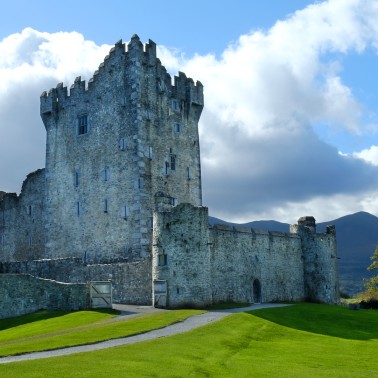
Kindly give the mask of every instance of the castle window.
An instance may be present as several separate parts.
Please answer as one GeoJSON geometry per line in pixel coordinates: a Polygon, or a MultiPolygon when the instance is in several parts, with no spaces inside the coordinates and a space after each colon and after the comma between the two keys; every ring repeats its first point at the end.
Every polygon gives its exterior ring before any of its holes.
{"type": "Polygon", "coordinates": [[[152,113],[151,110],[147,109],[145,112],[146,118],[149,122],[150,121],[152,117],[152,113]]]}
{"type": "Polygon", "coordinates": [[[119,144],[119,146],[120,150],[124,151],[126,148],[126,142],[125,138],[121,138],[119,144]]]}
{"type": "Polygon", "coordinates": [[[171,155],[170,158],[170,169],[172,170],[176,170],[176,157],[175,155],[171,155]]]}
{"type": "Polygon", "coordinates": [[[108,199],[105,199],[104,202],[104,212],[107,213],[108,211],[108,199]]]}
{"type": "Polygon", "coordinates": [[[148,158],[151,159],[152,159],[153,149],[152,151],[152,146],[149,146],[148,149],[148,158]]]}
{"type": "Polygon", "coordinates": [[[126,220],[128,219],[129,215],[129,210],[127,206],[123,206],[122,211],[122,217],[126,220]]]}
{"type": "Polygon", "coordinates": [[[122,106],[126,106],[126,97],[124,96],[123,95],[120,99],[120,103],[122,106]]]}
{"type": "Polygon", "coordinates": [[[76,210],[77,216],[80,216],[81,211],[80,204],[78,201],[76,204],[76,210]]]}
{"type": "Polygon", "coordinates": [[[169,204],[172,206],[176,206],[177,204],[177,199],[172,197],[169,197],[169,204]]]}
{"type": "Polygon", "coordinates": [[[74,183],[75,187],[78,187],[79,185],[79,178],[80,174],[79,176],[79,171],[76,171],[75,174],[74,179],[74,183]]]}
{"type": "Polygon", "coordinates": [[[109,169],[107,166],[101,173],[102,180],[104,181],[108,181],[109,179],[109,169]]]}
{"type": "Polygon", "coordinates": [[[27,213],[30,217],[32,214],[32,207],[30,204],[27,208],[27,213]]]}
{"type": "Polygon", "coordinates": [[[181,124],[179,123],[175,123],[174,127],[176,132],[179,133],[181,130],[181,124]]]}
{"type": "Polygon", "coordinates": [[[151,230],[153,229],[153,217],[150,217],[148,220],[148,225],[151,230]]]}
{"type": "Polygon", "coordinates": [[[179,288],[177,286],[176,291],[176,293],[179,294],[180,292],[179,288]]]}
{"type": "Polygon", "coordinates": [[[190,180],[191,178],[191,174],[190,167],[187,167],[187,179],[190,180]]]}
{"type": "Polygon", "coordinates": [[[138,179],[136,185],[137,183],[137,189],[142,189],[143,187],[143,179],[139,178],[138,179]]]}
{"type": "Polygon", "coordinates": [[[165,82],[161,79],[158,83],[158,88],[160,92],[165,92],[166,90],[166,86],[165,82]]]}
{"type": "Polygon", "coordinates": [[[87,115],[82,115],[78,117],[78,135],[82,135],[87,133],[88,131],[88,119],[87,115]]]}
{"type": "Polygon", "coordinates": [[[168,175],[169,171],[169,164],[166,160],[165,165],[165,174],[168,175]]]}
{"type": "Polygon", "coordinates": [[[158,255],[158,265],[161,266],[166,266],[167,264],[167,255],[165,254],[162,254],[158,255]]]}
{"type": "Polygon", "coordinates": [[[172,100],[171,105],[173,111],[178,112],[180,111],[180,104],[178,100],[172,100]]]}

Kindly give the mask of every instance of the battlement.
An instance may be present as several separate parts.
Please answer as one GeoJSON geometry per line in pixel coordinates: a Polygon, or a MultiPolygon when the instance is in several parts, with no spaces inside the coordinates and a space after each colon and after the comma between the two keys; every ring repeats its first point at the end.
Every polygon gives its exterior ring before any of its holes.
{"type": "MultiPolygon", "coordinates": [[[[124,69],[135,76],[137,70],[146,71],[152,67],[156,67],[156,76],[158,92],[171,98],[188,102],[188,112],[193,105],[202,108],[204,104],[203,93],[203,85],[198,80],[195,84],[191,78],[187,78],[185,74],[180,72],[174,78],[173,83],[170,75],[157,57],[156,52],[156,43],[150,40],[145,44],[142,43],[138,35],[134,34],[127,45],[120,40],[116,42],[92,76],[87,83],[78,76],[70,87],[69,94],[67,87],[60,83],[56,87],[42,93],[40,99],[40,112],[42,116],[50,115],[79,99],[91,93],[96,87],[96,83],[102,80],[103,76],[110,75],[116,70],[124,69]]],[[[103,80],[108,81],[108,77],[103,80]]]]}
{"type": "Polygon", "coordinates": [[[17,194],[18,193],[4,193],[0,200],[0,208],[3,210],[5,210],[13,208],[17,206],[18,205],[19,197],[17,194]]]}
{"type": "Polygon", "coordinates": [[[225,224],[213,224],[215,225],[208,227],[216,232],[228,232],[238,234],[251,234],[253,238],[254,236],[259,235],[273,237],[280,237],[285,238],[289,237],[294,238],[300,237],[295,233],[288,233],[276,231],[268,231],[252,228],[240,226],[233,226],[225,224]]]}

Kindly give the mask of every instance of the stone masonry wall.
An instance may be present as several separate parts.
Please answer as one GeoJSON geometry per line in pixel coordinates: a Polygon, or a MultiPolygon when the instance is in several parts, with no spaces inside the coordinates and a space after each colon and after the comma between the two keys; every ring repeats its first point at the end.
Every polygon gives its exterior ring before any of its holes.
{"type": "Polygon", "coordinates": [[[77,258],[65,258],[59,259],[12,262],[0,263],[0,275],[8,273],[28,274],[37,277],[68,283],[85,283],[91,281],[105,281],[112,280],[113,292],[113,302],[117,303],[121,303],[145,305],[151,305],[152,301],[151,259],[148,258],[137,262],[127,263],[105,264],[84,265],[82,260],[77,258]]]}
{"type": "Polygon", "coordinates": [[[338,262],[336,248],[336,234],[333,226],[327,226],[327,233],[318,233],[312,232],[309,228],[298,225],[292,225],[290,229],[293,232],[301,236],[302,241],[304,274],[305,299],[313,302],[334,303],[339,303],[339,298],[338,262]]]}
{"type": "Polygon", "coordinates": [[[176,307],[188,304],[199,307],[212,303],[231,302],[254,302],[301,301],[307,299],[319,302],[338,303],[336,251],[335,246],[335,234],[332,227],[326,234],[317,234],[301,226],[292,227],[293,233],[267,232],[252,229],[218,225],[209,228],[207,221],[207,208],[183,204],[174,208],[169,212],[155,213],[154,224],[153,255],[153,280],[167,283],[167,307],[176,307]]]}
{"type": "Polygon", "coordinates": [[[295,235],[276,232],[267,232],[246,228],[239,228],[221,225],[217,225],[212,228],[210,234],[211,248],[212,283],[213,303],[233,301],[254,303],[253,292],[253,281],[258,280],[261,287],[261,301],[268,302],[290,300],[304,300],[304,281],[301,242],[300,238],[295,235]]]}
{"type": "Polygon", "coordinates": [[[18,196],[14,193],[10,193],[4,194],[0,200],[0,261],[30,260],[44,257],[44,244],[45,240],[44,227],[44,213],[45,173],[43,169],[40,169],[27,176],[22,186],[21,194],[18,196]]]}
{"type": "Polygon", "coordinates": [[[29,275],[19,274],[0,274],[0,296],[1,300],[0,313],[0,318],[14,317],[41,310],[62,310],[69,311],[85,309],[89,307],[89,294],[88,285],[84,284],[69,284],[48,280],[33,277],[29,275]]]}
{"type": "Polygon", "coordinates": [[[153,280],[165,280],[167,284],[168,299],[167,306],[171,308],[187,306],[192,307],[203,307],[212,303],[211,294],[211,279],[210,256],[208,230],[208,213],[206,207],[194,207],[188,204],[180,204],[169,212],[155,213],[154,224],[153,259],[153,280]]]}

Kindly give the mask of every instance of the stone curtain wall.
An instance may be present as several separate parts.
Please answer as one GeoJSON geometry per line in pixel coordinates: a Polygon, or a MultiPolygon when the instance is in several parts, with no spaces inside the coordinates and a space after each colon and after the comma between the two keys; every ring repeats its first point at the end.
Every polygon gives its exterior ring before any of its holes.
{"type": "Polygon", "coordinates": [[[1,300],[0,313],[0,318],[5,318],[18,316],[42,310],[62,310],[69,311],[82,310],[89,307],[89,292],[87,284],[69,284],[38,278],[23,274],[0,274],[0,296],[1,300]]]}
{"type": "Polygon", "coordinates": [[[268,302],[290,300],[296,301],[304,299],[304,280],[301,244],[301,240],[297,235],[275,232],[266,232],[258,230],[220,225],[216,225],[211,230],[211,257],[213,302],[254,302],[253,293],[253,282],[257,279],[261,286],[261,301],[268,302]]]}
{"type": "Polygon", "coordinates": [[[253,302],[302,301],[306,299],[317,302],[338,303],[338,292],[336,242],[334,229],[330,228],[327,233],[317,234],[302,226],[292,228],[292,233],[268,232],[245,228],[217,225],[209,229],[207,222],[207,208],[183,204],[174,208],[169,212],[155,213],[154,224],[153,255],[153,279],[167,281],[167,307],[194,306],[204,306],[210,303],[233,302],[253,302]]]}
{"type": "Polygon", "coordinates": [[[0,273],[14,273],[29,274],[36,277],[45,278],[63,282],[78,283],[85,283],[91,281],[103,281],[112,280],[113,292],[113,302],[143,305],[151,305],[152,301],[151,262],[150,258],[136,262],[128,263],[102,264],[92,265],[84,265],[81,259],[77,258],[65,258],[60,259],[27,261],[0,263],[0,273]]]}
{"type": "Polygon", "coordinates": [[[153,279],[167,281],[168,299],[168,307],[193,306],[203,306],[211,303],[232,302],[254,302],[253,293],[253,282],[257,279],[261,286],[261,295],[258,301],[268,302],[289,300],[296,301],[304,299],[304,276],[301,239],[298,235],[274,232],[265,232],[256,230],[219,225],[209,229],[207,218],[207,207],[194,207],[188,204],[176,206],[171,212],[155,213],[154,226],[153,259],[153,279]]]}

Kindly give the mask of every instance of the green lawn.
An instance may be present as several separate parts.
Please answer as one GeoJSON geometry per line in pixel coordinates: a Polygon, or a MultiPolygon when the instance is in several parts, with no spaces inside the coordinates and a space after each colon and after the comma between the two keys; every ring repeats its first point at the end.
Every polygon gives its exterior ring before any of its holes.
{"type": "Polygon", "coordinates": [[[82,311],[70,313],[58,312],[42,312],[17,318],[0,320],[0,356],[11,355],[34,351],[48,350],[77,345],[92,343],[105,340],[127,336],[162,327],[182,320],[190,316],[204,312],[196,310],[180,310],[141,314],[136,317],[114,319],[118,312],[111,310],[103,311],[82,311]]]}
{"type": "Polygon", "coordinates": [[[22,376],[27,377],[173,377],[351,377],[378,377],[378,363],[377,359],[378,343],[378,312],[366,310],[355,311],[333,306],[301,304],[288,307],[267,309],[231,315],[218,322],[215,322],[187,333],[142,343],[100,351],[49,359],[0,365],[0,374],[2,378],[22,376]]]}

